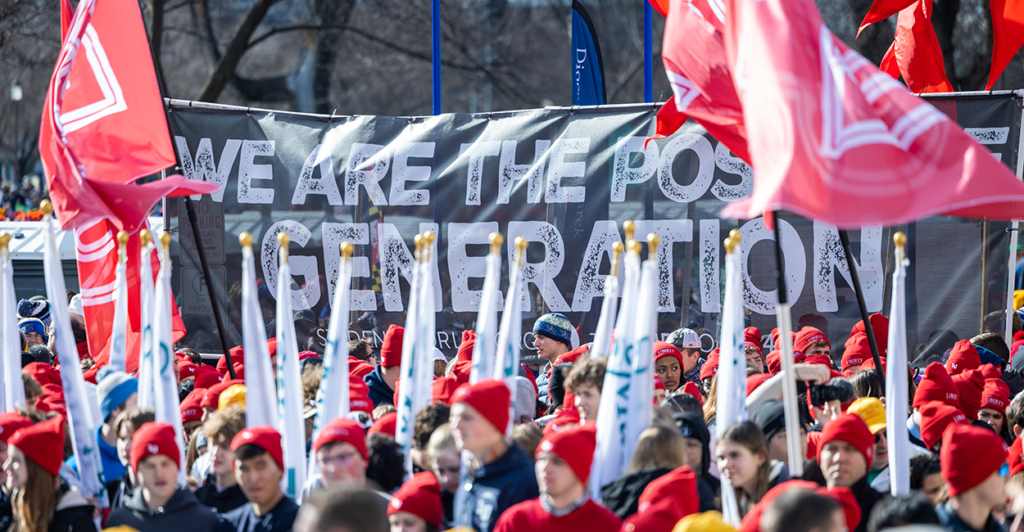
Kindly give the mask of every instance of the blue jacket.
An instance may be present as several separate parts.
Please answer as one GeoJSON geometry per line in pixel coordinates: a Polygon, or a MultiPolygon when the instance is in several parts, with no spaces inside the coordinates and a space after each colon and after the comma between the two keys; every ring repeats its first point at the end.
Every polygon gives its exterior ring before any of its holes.
{"type": "Polygon", "coordinates": [[[369,389],[368,395],[375,408],[381,404],[394,404],[394,390],[387,383],[384,378],[380,364],[378,364],[374,371],[365,375],[363,379],[369,389]]]}
{"type": "Polygon", "coordinates": [[[539,496],[534,465],[523,450],[513,442],[507,451],[495,461],[477,469],[472,479],[463,485],[455,495],[454,510],[454,526],[465,527],[481,532],[492,532],[500,515],[513,505],[539,496]]]}
{"type": "Polygon", "coordinates": [[[961,519],[952,508],[948,501],[935,508],[938,517],[941,524],[949,532],[1003,532],[1007,529],[997,521],[990,514],[985,524],[984,528],[980,531],[976,531],[961,519]]]}
{"type": "MultiPolygon", "coordinates": [[[[100,427],[96,432],[96,436],[103,468],[104,480],[108,480],[118,479],[124,476],[125,472],[125,466],[121,463],[117,453],[117,448],[108,444],[103,440],[100,427]]],[[[66,462],[77,474],[79,472],[77,466],[76,456],[72,455],[66,462]]]]}

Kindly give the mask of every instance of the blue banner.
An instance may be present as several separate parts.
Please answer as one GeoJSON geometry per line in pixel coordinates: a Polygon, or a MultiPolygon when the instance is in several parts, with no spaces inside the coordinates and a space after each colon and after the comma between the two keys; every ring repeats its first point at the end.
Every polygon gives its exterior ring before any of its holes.
{"type": "Polygon", "coordinates": [[[572,66],[573,70],[572,79],[572,104],[581,106],[598,105],[605,104],[605,93],[603,69],[603,65],[598,41],[594,26],[584,6],[577,0],[573,0],[572,7],[572,66]]]}

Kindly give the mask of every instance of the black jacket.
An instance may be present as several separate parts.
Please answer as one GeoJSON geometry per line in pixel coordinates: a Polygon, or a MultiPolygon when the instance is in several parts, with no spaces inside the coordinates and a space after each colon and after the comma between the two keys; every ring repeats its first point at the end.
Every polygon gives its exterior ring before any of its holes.
{"type": "Polygon", "coordinates": [[[86,501],[79,491],[68,486],[65,481],[61,480],[58,496],[58,502],[54,517],[48,528],[48,532],[96,532],[96,526],[93,520],[94,507],[86,501]]]}
{"type": "Polygon", "coordinates": [[[990,514],[982,530],[976,530],[962,520],[956,513],[951,506],[949,501],[936,507],[936,512],[942,525],[949,532],[1004,532],[1005,528],[997,521],[990,514]]]}
{"type": "Polygon", "coordinates": [[[505,453],[492,463],[479,467],[473,474],[471,481],[465,483],[456,494],[454,506],[455,527],[466,527],[481,532],[492,532],[500,515],[513,505],[535,498],[539,496],[534,465],[523,450],[513,442],[505,453]]]}
{"type": "MultiPolygon", "coordinates": [[[[884,496],[877,491],[871,488],[866,475],[849,488],[854,496],[861,510],[861,519],[856,529],[849,532],[867,532],[867,524],[870,514],[876,503],[880,501],[884,496]]],[[[815,482],[823,486],[827,485],[823,473],[820,468],[819,464],[815,461],[807,464],[802,479],[805,480],[815,482]]]]}
{"type": "Polygon", "coordinates": [[[11,496],[0,491],[0,532],[7,532],[12,526],[14,522],[13,513],[13,509],[11,503],[11,496]]]}
{"type": "Polygon", "coordinates": [[[194,492],[194,494],[199,503],[213,509],[218,513],[226,513],[240,507],[248,502],[246,497],[237,484],[224,490],[218,490],[216,483],[215,477],[211,474],[207,479],[205,484],[194,492]]]}
{"type": "Polygon", "coordinates": [[[381,404],[394,404],[394,390],[387,384],[382,373],[382,366],[378,364],[374,371],[367,374],[362,378],[368,387],[368,395],[375,408],[381,404]]]}
{"type": "Polygon", "coordinates": [[[255,515],[251,502],[246,504],[228,513],[222,515],[220,531],[225,532],[288,532],[292,530],[293,523],[296,517],[299,507],[291,498],[285,496],[271,511],[261,516],[255,515]]]}
{"type": "Polygon", "coordinates": [[[150,510],[144,500],[141,487],[136,488],[124,501],[124,506],[110,512],[106,526],[111,527],[122,525],[131,527],[137,530],[149,532],[182,532],[185,526],[188,532],[213,532],[217,530],[218,520],[217,515],[211,510],[201,505],[188,488],[179,486],[167,504],[155,510],[150,510]]]}

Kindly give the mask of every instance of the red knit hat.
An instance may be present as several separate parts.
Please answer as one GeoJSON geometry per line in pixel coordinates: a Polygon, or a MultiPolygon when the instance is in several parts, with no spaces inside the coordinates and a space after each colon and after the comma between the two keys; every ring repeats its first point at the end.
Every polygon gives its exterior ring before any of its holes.
{"type": "Polygon", "coordinates": [[[348,443],[355,447],[365,461],[368,461],[368,453],[366,443],[366,434],[356,421],[339,416],[322,428],[313,445],[312,451],[314,456],[322,445],[333,443],[348,443]]]}
{"type": "MultiPolygon", "coordinates": [[[[591,349],[586,345],[582,345],[578,347],[558,356],[552,366],[556,366],[563,363],[570,363],[575,364],[583,354],[587,353],[591,349]]],[[[550,377],[550,368],[548,374],[550,377]]]]}
{"type": "Polygon", "coordinates": [[[535,457],[539,458],[541,454],[548,453],[555,454],[568,464],[582,484],[586,484],[589,478],[596,442],[595,426],[587,426],[577,425],[545,435],[535,451],[535,457]]]}
{"type": "Polygon", "coordinates": [[[472,356],[477,336],[474,330],[465,330],[462,335],[461,342],[458,349],[456,359],[460,361],[472,361],[472,356]]]}
{"type": "Polygon", "coordinates": [[[971,344],[969,340],[964,339],[957,342],[952,349],[950,354],[946,362],[945,367],[950,375],[956,375],[966,370],[972,369],[976,369],[981,365],[980,358],[975,347],[971,344]]]}
{"type": "Polygon", "coordinates": [[[510,411],[510,391],[503,381],[492,379],[483,379],[474,384],[460,387],[453,396],[452,405],[459,403],[465,403],[473,408],[492,424],[500,433],[504,434],[508,426],[510,411]]]}
{"type": "Polygon", "coordinates": [[[852,492],[849,488],[836,486],[831,488],[823,487],[816,490],[817,494],[828,496],[839,503],[844,513],[848,531],[855,531],[860,522],[862,514],[859,504],[852,492]]]}
{"type": "Polygon", "coordinates": [[[767,380],[773,376],[770,374],[755,374],[750,376],[746,378],[747,390],[747,397],[757,388],[767,380]]]}
{"type": "Polygon", "coordinates": [[[816,355],[805,356],[803,363],[806,364],[811,364],[822,365],[828,367],[831,371],[832,367],[832,362],[830,357],[826,355],[822,354],[814,354],[816,355]]]}
{"type": "Polygon", "coordinates": [[[468,384],[471,374],[472,366],[473,368],[472,362],[464,361],[458,361],[453,367],[449,376],[454,377],[459,385],[468,384]]]}
{"type": "Polygon", "coordinates": [[[779,495],[791,489],[802,489],[810,491],[814,491],[818,489],[819,485],[813,482],[801,480],[790,480],[779,484],[767,491],[759,502],[750,509],[743,518],[739,528],[740,532],[759,532],[759,526],[761,517],[763,513],[779,495]]]}
{"type": "Polygon", "coordinates": [[[809,459],[812,457],[816,457],[820,442],[821,438],[821,432],[807,432],[807,438],[806,436],[807,446],[807,455],[805,458],[809,459]]]}
{"type": "Polygon", "coordinates": [[[769,374],[774,375],[780,372],[782,368],[781,359],[781,352],[777,349],[768,353],[765,358],[765,363],[767,367],[769,374]]]}
{"type": "Polygon", "coordinates": [[[20,415],[12,411],[0,414],[0,441],[6,444],[16,431],[34,425],[31,420],[20,415]]]}
{"type": "Polygon", "coordinates": [[[761,334],[758,328],[754,327],[748,327],[744,329],[744,345],[750,345],[756,347],[759,354],[762,353],[761,334]]]}
{"type": "Polygon", "coordinates": [[[266,451],[282,470],[284,470],[283,459],[283,452],[281,440],[281,435],[273,428],[269,426],[258,426],[244,429],[235,436],[231,443],[231,450],[235,451],[243,445],[248,444],[256,445],[266,451]]]}
{"type": "Polygon", "coordinates": [[[947,483],[949,496],[956,496],[971,490],[983,482],[994,473],[998,471],[1007,460],[1006,445],[998,435],[986,428],[958,424],[949,428],[942,437],[942,447],[940,452],[941,474],[947,483]]]}
{"type": "Polygon", "coordinates": [[[369,394],[369,388],[363,380],[363,379],[352,374],[349,374],[349,391],[367,395],[369,394]]]}
{"type": "Polygon", "coordinates": [[[459,386],[456,378],[451,376],[437,378],[432,384],[431,399],[431,403],[441,403],[446,405],[450,404],[453,395],[459,386]]]}
{"type": "Polygon", "coordinates": [[[353,390],[350,389],[349,396],[349,408],[350,412],[364,412],[372,415],[373,404],[369,397],[364,393],[353,390]]]}
{"type": "Polygon", "coordinates": [[[686,382],[682,389],[682,393],[689,394],[697,398],[701,405],[703,406],[704,401],[702,396],[700,392],[695,383],[691,382],[686,382]]]}
{"type": "MultiPolygon", "coordinates": [[[[240,372],[244,372],[244,348],[241,346],[237,346],[229,350],[237,378],[242,378],[240,372]]],[[[276,358],[277,342],[276,336],[267,340],[267,347],[269,356],[272,360],[276,358]]],[[[218,362],[216,368],[222,375],[228,375],[227,362],[227,356],[222,356],[218,362]]]]}
{"type": "Polygon", "coordinates": [[[244,380],[240,379],[229,379],[221,382],[206,389],[200,404],[201,407],[207,407],[215,410],[218,409],[220,394],[234,384],[244,384],[244,380]]]}
{"type": "Polygon", "coordinates": [[[1006,409],[1010,402],[1009,391],[1006,383],[999,379],[986,379],[981,398],[980,408],[986,408],[996,410],[1005,416],[1006,409]]]}
{"type": "Polygon", "coordinates": [[[667,389],[663,381],[656,374],[654,377],[654,384],[655,390],[659,390],[658,389],[667,391],[667,389]]]}
{"type": "Polygon", "coordinates": [[[1010,467],[1010,475],[1015,475],[1024,471],[1024,449],[1022,449],[1022,441],[1020,437],[1014,438],[1014,440],[1008,451],[1008,463],[1010,467]]]}
{"type": "Polygon", "coordinates": [[[579,424],[581,420],[581,416],[577,410],[564,410],[560,412],[544,426],[543,433],[546,436],[563,430],[579,424]]]}
{"type": "Polygon", "coordinates": [[[845,345],[845,350],[841,362],[841,371],[846,372],[849,368],[862,365],[868,359],[872,358],[870,347],[866,336],[861,333],[850,338],[845,345]]]}
{"type": "Polygon", "coordinates": [[[397,412],[389,412],[376,420],[368,431],[367,436],[378,433],[386,434],[394,438],[396,434],[397,424],[397,412]]]}
{"type": "MultiPolygon", "coordinates": [[[[865,360],[861,367],[861,371],[866,371],[876,369],[873,357],[872,357],[865,360]]],[[[880,361],[882,365],[882,370],[885,371],[886,367],[886,359],[884,356],[880,356],[880,361]]]]}
{"type": "Polygon", "coordinates": [[[978,368],[986,380],[993,379],[1001,379],[1002,374],[1002,370],[997,366],[992,364],[984,363],[978,368]]]}
{"type": "Polygon", "coordinates": [[[201,401],[205,393],[203,389],[192,390],[180,404],[181,423],[187,423],[193,421],[201,421],[203,413],[201,405],[201,401]]]}
{"type": "Polygon", "coordinates": [[[359,359],[349,356],[349,375],[356,377],[360,380],[366,375],[374,371],[375,367],[368,364],[359,359]]]}
{"type": "Polygon", "coordinates": [[[391,367],[400,366],[402,358],[402,347],[404,335],[404,327],[391,324],[386,332],[382,343],[381,350],[380,365],[383,367],[391,367]]]}
{"type": "Polygon", "coordinates": [[[657,532],[671,532],[676,524],[683,518],[699,511],[699,501],[696,476],[689,467],[683,466],[656,479],[647,485],[640,497],[637,512],[626,519],[620,530],[624,532],[642,532],[646,531],[657,532]]]}
{"type": "MultiPolygon", "coordinates": [[[[869,322],[872,327],[877,347],[878,347],[880,354],[886,354],[887,350],[889,319],[878,313],[874,313],[869,316],[869,322]]],[[[856,323],[851,331],[851,336],[860,333],[866,335],[863,319],[856,323]]]]}
{"type": "Polygon", "coordinates": [[[34,425],[18,429],[8,440],[8,444],[16,447],[23,452],[25,456],[54,476],[58,475],[63,459],[65,436],[64,428],[65,420],[62,415],[58,415],[34,425]]]}
{"type": "Polygon", "coordinates": [[[918,408],[930,401],[939,401],[954,407],[959,407],[959,393],[956,386],[943,366],[938,362],[933,362],[926,367],[923,377],[917,386],[914,396],[912,406],[918,408]]]}
{"type": "Polygon", "coordinates": [[[185,361],[179,358],[178,371],[179,369],[179,379],[183,379],[196,376],[200,367],[191,362],[191,360],[186,357],[185,361]]]}
{"type": "Polygon", "coordinates": [[[666,357],[675,357],[680,364],[682,364],[682,356],[678,348],[672,344],[660,341],[655,341],[653,345],[655,362],[660,359],[666,357]]]}
{"type": "Polygon", "coordinates": [[[203,365],[205,366],[199,366],[194,379],[194,390],[205,390],[223,381],[224,377],[222,374],[212,367],[203,365]]]}
{"type": "Polygon", "coordinates": [[[429,524],[433,525],[437,528],[441,528],[443,520],[443,508],[441,496],[441,487],[435,475],[428,471],[415,474],[396,492],[392,496],[387,511],[388,517],[397,512],[406,512],[421,518],[429,524]]]}
{"type": "Polygon", "coordinates": [[[831,349],[831,345],[827,337],[817,328],[809,326],[805,326],[796,336],[794,342],[794,350],[803,353],[807,351],[813,343],[820,342],[825,342],[831,349]]]}
{"type": "Polygon", "coordinates": [[[844,441],[854,447],[865,457],[867,464],[871,464],[873,455],[874,437],[867,425],[857,414],[842,414],[826,424],[822,432],[817,451],[817,457],[820,463],[823,448],[831,441],[844,441]]]}
{"type": "Polygon", "coordinates": [[[960,398],[959,405],[960,409],[970,419],[977,419],[977,413],[981,405],[981,398],[985,383],[985,379],[979,370],[975,369],[970,369],[952,376],[951,379],[957,388],[960,398]]]}
{"type": "Polygon", "coordinates": [[[133,435],[130,456],[132,466],[137,472],[139,463],[146,457],[157,454],[163,455],[171,459],[180,467],[180,451],[176,441],[175,431],[172,425],[167,423],[154,421],[143,424],[133,435]]]}
{"type": "Polygon", "coordinates": [[[39,362],[32,362],[22,368],[22,373],[33,377],[41,386],[47,384],[55,384],[61,386],[62,382],[59,372],[51,366],[47,364],[39,362]]]}
{"type": "Polygon", "coordinates": [[[959,423],[969,423],[966,415],[960,410],[938,401],[932,401],[920,406],[921,427],[920,425],[921,439],[927,449],[932,450],[941,440],[943,433],[950,424],[959,423]]]}
{"type": "Polygon", "coordinates": [[[705,364],[701,367],[700,374],[700,378],[702,381],[713,376],[717,373],[720,359],[720,352],[719,348],[716,348],[711,351],[706,360],[705,364]]]}

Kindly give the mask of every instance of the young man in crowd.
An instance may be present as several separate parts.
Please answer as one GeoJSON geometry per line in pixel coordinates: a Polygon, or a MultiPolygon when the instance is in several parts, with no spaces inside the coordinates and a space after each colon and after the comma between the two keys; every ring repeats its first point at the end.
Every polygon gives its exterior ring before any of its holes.
{"type": "Polygon", "coordinates": [[[875,504],[882,498],[882,494],[868,486],[867,476],[874,452],[874,437],[867,425],[861,418],[854,414],[847,413],[837,417],[827,424],[821,434],[818,451],[818,464],[824,477],[825,485],[829,488],[841,487],[848,488],[853,494],[861,511],[861,519],[855,531],[849,532],[866,532],[868,518],[875,504]]]}
{"type": "MultiPolygon", "coordinates": [[[[677,348],[681,365],[681,375],[678,385],[678,389],[687,382],[693,382],[699,386],[701,382],[701,369],[706,361],[700,358],[702,345],[699,335],[693,330],[686,328],[681,328],[671,333],[667,339],[667,343],[671,344],[677,348]]],[[[666,384],[671,396],[672,389],[666,384]]]]}
{"type": "Polygon", "coordinates": [[[807,326],[797,333],[794,343],[794,350],[803,353],[805,357],[816,355],[830,356],[831,352],[831,346],[826,336],[818,328],[807,326]]]}
{"type": "Polygon", "coordinates": [[[999,532],[1004,529],[992,516],[993,509],[1006,503],[1005,487],[1008,470],[1005,464],[1007,457],[1006,447],[1001,438],[989,429],[965,424],[954,424],[944,432],[940,454],[942,477],[946,480],[949,497],[947,502],[939,506],[936,510],[943,525],[950,532],[999,532]]]}
{"type": "Polygon", "coordinates": [[[890,484],[888,463],[888,450],[886,432],[886,416],[885,407],[878,398],[866,397],[855,400],[848,409],[848,413],[854,414],[861,418],[868,426],[874,438],[873,456],[867,476],[870,486],[881,493],[888,493],[890,484]]]}
{"type": "Polygon", "coordinates": [[[203,505],[213,508],[219,513],[225,513],[240,507],[248,502],[237,481],[234,470],[234,458],[231,449],[231,443],[237,434],[245,429],[245,410],[237,406],[218,410],[210,417],[202,427],[208,442],[208,453],[211,457],[210,464],[210,472],[203,485],[195,491],[195,496],[203,505]]]}
{"type": "MultiPolygon", "coordinates": [[[[138,381],[125,373],[102,368],[97,374],[98,380],[97,397],[102,418],[102,424],[97,430],[97,441],[103,466],[104,479],[114,479],[122,477],[126,471],[117,454],[117,434],[114,426],[114,422],[120,412],[136,408],[138,381]]],[[[67,463],[77,472],[77,466],[76,457],[72,456],[67,463]]]]}
{"type": "Polygon", "coordinates": [[[215,514],[201,504],[187,487],[176,485],[180,466],[180,454],[174,429],[169,423],[151,422],[143,425],[133,435],[131,451],[131,462],[140,486],[126,499],[123,507],[112,511],[107,521],[107,527],[124,526],[147,532],[182,532],[186,527],[189,532],[212,532],[218,529],[218,519],[215,514]]]}
{"type": "Polygon", "coordinates": [[[381,349],[381,359],[374,371],[365,375],[363,379],[369,389],[368,395],[375,407],[384,404],[393,405],[396,383],[400,376],[400,369],[402,354],[402,347],[404,335],[404,328],[396,325],[391,324],[385,334],[381,349]]]}
{"type": "MultiPolygon", "coordinates": [[[[316,459],[319,471],[319,477],[309,480],[304,488],[302,501],[312,491],[321,486],[327,489],[346,488],[365,488],[367,483],[366,472],[369,462],[366,434],[356,421],[339,416],[322,428],[312,447],[312,452],[316,459]]],[[[386,503],[390,498],[387,494],[374,491],[386,503]]]]}
{"type": "Polygon", "coordinates": [[[540,494],[538,498],[517,504],[502,514],[495,528],[495,532],[513,532],[526,530],[540,532],[567,530],[583,530],[589,532],[617,532],[622,522],[614,513],[590,499],[587,487],[596,441],[596,435],[592,427],[574,426],[547,435],[540,444],[536,452],[536,473],[540,494]]]}
{"type": "Polygon", "coordinates": [[[910,443],[929,450],[922,437],[922,425],[921,408],[929,402],[934,401],[943,403],[953,408],[959,408],[959,392],[943,365],[938,362],[932,362],[925,369],[923,376],[917,385],[912,402],[913,412],[907,421],[907,426],[910,436],[910,443]]]}
{"type": "Polygon", "coordinates": [[[354,488],[342,488],[334,490],[315,490],[303,504],[294,525],[294,532],[389,532],[387,506],[378,496],[369,490],[354,488]]]}
{"type": "Polygon", "coordinates": [[[46,333],[46,327],[41,320],[34,318],[25,318],[20,321],[18,325],[25,339],[25,345],[24,349],[27,350],[33,346],[38,345],[46,346],[48,341],[46,333]]]}
{"type": "Polygon", "coordinates": [[[291,530],[298,511],[298,505],[281,491],[281,482],[284,472],[281,435],[268,425],[244,429],[236,435],[231,444],[237,481],[249,502],[223,516],[224,522],[236,532],[286,532],[291,530]]]}
{"type": "Polygon", "coordinates": [[[572,350],[572,324],[565,315],[554,313],[550,313],[542,316],[535,321],[533,329],[534,340],[533,345],[536,351],[536,357],[541,360],[541,365],[537,370],[536,384],[538,385],[540,399],[545,402],[551,402],[548,398],[548,384],[549,379],[548,370],[558,357],[572,350]]]}
{"type": "Polygon", "coordinates": [[[606,369],[607,359],[603,358],[592,359],[588,357],[575,365],[565,383],[566,390],[575,396],[575,406],[580,415],[581,423],[587,421],[596,421],[599,407],[606,369]]]}

